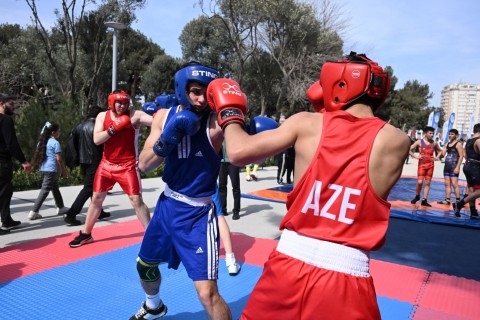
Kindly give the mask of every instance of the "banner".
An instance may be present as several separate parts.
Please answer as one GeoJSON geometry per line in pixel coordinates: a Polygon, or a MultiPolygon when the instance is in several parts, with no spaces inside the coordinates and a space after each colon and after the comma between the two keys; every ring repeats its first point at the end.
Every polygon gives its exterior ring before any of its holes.
{"type": "Polygon", "coordinates": [[[448,138],[448,134],[449,128],[448,130],[449,124],[448,120],[447,122],[446,120],[443,125],[442,132],[442,137],[443,145],[447,144],[449,140],[448,138]]]}
{"type": "Polygon", "coordinates": [[[436,111],[438,112],[434,112],[433,121],[431,126],[434,128],[434,133],[433,140],[435,141],[437,137],[437,133],[438,125],[440,118],[441,114],[440,111],[436,111]]]}
{"type": "Polygon", "coordinates": [[[468,138],[471,138],[473,134],[474,122],[474,114],[472,113],[470,117],[469,126],[467,134],[468,138]]]}
{"type": "MultiPolygon", "coordinates": [[[[448,132],[453,129],[453,125],[455,122],[455,113],[451,112],[453,113],[450,113],[450,117],[447,119],[449,120],[444,122],[447,123],[447,132],[446,130],[445,134],[447,137],[443,141],[447,141],[448,143],[448,132]]],[[[445,127],[445,124],[442,126],[445,127]]],[[[447,142],[443,142],[445,143],[447,142]]]]}
{"type": "Polygon", "coordinates": [[[432,126],[430,127],[434,126],[431,124],[433,124],[434,116],[434,112],[433,110],[430,114],[428,119],[427,126],[432,126]]]}

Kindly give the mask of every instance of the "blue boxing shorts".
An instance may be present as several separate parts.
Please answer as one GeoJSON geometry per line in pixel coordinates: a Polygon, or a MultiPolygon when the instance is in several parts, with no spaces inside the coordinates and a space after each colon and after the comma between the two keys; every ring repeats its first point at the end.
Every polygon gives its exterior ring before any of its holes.
{"type": "Polygon", "coordinates": [[[166,189],[160,196],[151,220],[147,228],[140,248],[139,257],[145,262],[150,264],[164,262],[168,263],[168,267],[176,270],[181,262],[183,263],[188,275],[193,281],[210,280],[216,280],[218,276],[219,244],[219,238],[217,218],[214,213],[214,207],[210,199],[208,203],[195,202],[195,200],[166,189]]]}

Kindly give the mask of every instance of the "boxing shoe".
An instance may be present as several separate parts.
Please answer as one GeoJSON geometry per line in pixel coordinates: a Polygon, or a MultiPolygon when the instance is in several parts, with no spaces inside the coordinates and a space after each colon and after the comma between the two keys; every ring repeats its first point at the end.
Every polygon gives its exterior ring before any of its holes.
{"type": "Polygon", "coordinates": [[[418,195],[417,194],[414,198],[414,199],[411,200],[411,204],[414,204],[420,200],[420,196],[418,195]]]}
{"type": "Polygon", "coordinates": [[[258,177],[256,173],[254,171],[253,173],[252,171],[251,176],[254,181],[258,181],[258,177]]]}
{"type": "Polygon", "coordinates": [[[421,205],[422,206],[431,207],[431,203],[430,205],[427,201],[428,200],[424,198],[423,200],[422,198],[421,205]]]}
{"type": "Polygon", "coordinates": [[[460,200],[456,202],[457,203],[452,204],[454,210],[455,210],[454,214],[456,217],[460,217],[461,216],[460,212],[461,210],[465,205],[465,203],[463,199],[460,200]]]}
{"type": "Polygon", "coordinates": [[[226,260],[226,264],[228,271],[231,276],[233,276],[237,275],[241,268],[241,266],[236,262],[233,252],[230,256],[230,254],[227,254],[226,260]]]}
{"type": "Polygon", "coordinates": [[[252,177],[251,176],[247,176],[246,179],[246,181],[252,181],[252,177]]]}
{"type": "Polygon", "coordinates": [[[168,309],[165,304],[161,303],[163,304],[156,309],[149,309],[146,304],[147,303],[143,303],[141,308],[140,309],[136,314],[131,317],[130,316],[130,320],[142,320],[159,319],[166,315],[168,311],[168,309]]]}

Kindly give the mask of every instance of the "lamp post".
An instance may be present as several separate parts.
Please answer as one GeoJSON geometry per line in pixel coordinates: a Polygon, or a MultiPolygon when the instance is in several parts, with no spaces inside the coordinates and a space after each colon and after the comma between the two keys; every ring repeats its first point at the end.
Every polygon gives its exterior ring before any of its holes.
{"type": "Polygon", "coordinates": [[[113,29],[113,43],[112,64],[112,92],[116,90],[117,76],[117,30],[127,29],[127,25],[126,25],[122,23],[113,21],[108,21],[110,22],[105,22],[105,26],[106,26],[113,29]]]}

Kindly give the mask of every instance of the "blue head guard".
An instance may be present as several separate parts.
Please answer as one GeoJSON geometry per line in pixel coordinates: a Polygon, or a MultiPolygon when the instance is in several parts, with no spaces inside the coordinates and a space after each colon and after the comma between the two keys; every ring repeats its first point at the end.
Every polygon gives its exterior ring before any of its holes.
{"type": "Polygon", "coordinates": [[[188,98],[187,87],[188,83],[194,81],[202,84],[207,85],[214,79],[218,78],[218,72],[215,70],[197,63],[193,63],[188,65],[176,72],[174,77],[175,89],[175,94],[178,101],[181,105],[188,109],[193,109],[188,98]]]}
{"type": "Polygon", "coordinates": [[[156,105],[161,107],[162,108],[169,108],[177,106],[179,103],[177,99],[175,94],[169,94],[163,93],[162,95],[158,96],[157,96],[155,101],[156,105]]]}

